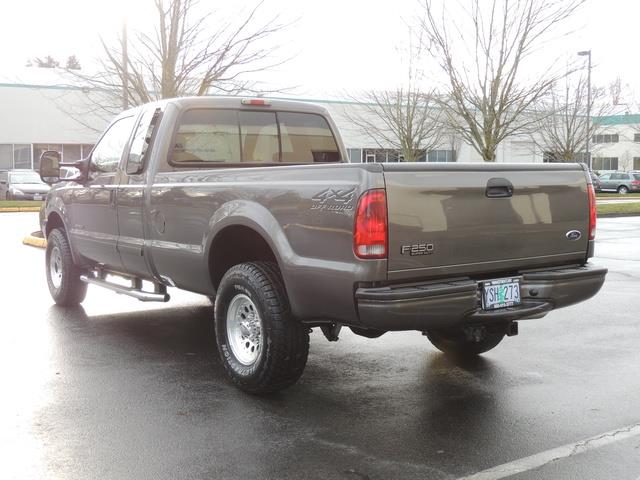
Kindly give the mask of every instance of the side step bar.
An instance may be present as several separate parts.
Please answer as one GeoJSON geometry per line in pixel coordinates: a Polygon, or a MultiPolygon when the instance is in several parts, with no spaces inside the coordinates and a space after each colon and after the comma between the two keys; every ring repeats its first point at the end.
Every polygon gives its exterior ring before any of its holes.
{"type": "Polygon", "coordinates": [[[142,290],[142,282],[138,279],[132,279],[133,287],[127,287],[109,282],[104,279],[86,275],[81,275],[80,280],[86,283],[95,285],[109,289],[119,294],[127,295],[136,298],[141,301],[146,302],[165,302],[169,301],[170,297],[166,290],[166,285],[154,284],[155,292],[147,292],[142,290]]]}

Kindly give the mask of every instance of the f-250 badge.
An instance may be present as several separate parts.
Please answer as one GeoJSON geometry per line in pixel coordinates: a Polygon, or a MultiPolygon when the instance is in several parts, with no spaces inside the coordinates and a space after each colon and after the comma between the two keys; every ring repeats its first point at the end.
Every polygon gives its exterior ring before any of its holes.
{"type": "Polygon", "coordinates": [[[353,203],[356,187],[342,190],[338,189],[328,188],[318,193],[312,197],[312,203],[311,210],[316,210],[340,212],[353,210],[354,206],[353,203]]]}
{"type": "Polygon", "coordinates": [[[429,255],[434,253],[435,247],[433,243],[418,243],[420,244],[404,245],[401,246],[401,254],[404,255],[416,256],[421,255],[429,255]]]}

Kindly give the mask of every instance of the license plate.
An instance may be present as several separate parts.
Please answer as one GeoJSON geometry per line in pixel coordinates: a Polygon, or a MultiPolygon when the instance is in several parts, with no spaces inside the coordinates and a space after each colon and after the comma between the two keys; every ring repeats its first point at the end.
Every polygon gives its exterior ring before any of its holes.
{"type": "Polygon", "coordinates": [[[35,201],[40,201],[42,200],[42,196],[39,194],[34,194],[33,199],[35,201]]]}
{"type": "Polygon", "coordinates": [[[506,278],[482,282],[482,308],[485,310],[491,310],[515,306],[521,304],[520,289],[520,280],[517,278],[506,278]]]}

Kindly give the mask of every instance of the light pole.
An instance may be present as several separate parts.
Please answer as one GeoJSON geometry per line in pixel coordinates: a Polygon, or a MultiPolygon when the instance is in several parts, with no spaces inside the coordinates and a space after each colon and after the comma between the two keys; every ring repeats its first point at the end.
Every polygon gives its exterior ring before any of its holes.
{"type": "Polygon", "coordinates": [[[589,149],[591,133],[591,75],[592,63],[591,50],[579,51],[578,54],[580,56],[588,56],[588,82],[587,115],[587,125],[586,148],[586,152],[589,170],[593,169],[592,168],[592,163],[590,154],[589,149]]]}

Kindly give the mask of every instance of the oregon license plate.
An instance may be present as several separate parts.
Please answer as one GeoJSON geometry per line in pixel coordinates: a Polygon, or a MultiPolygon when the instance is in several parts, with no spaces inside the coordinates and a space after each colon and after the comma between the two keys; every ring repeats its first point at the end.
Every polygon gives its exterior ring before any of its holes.
{"type": "Polygon", "coordinates": [[[515,306],[521,304],[520,289],[520,279],[516,278],[505,278],[482,282],[482,308],[485,310],[491,310],[515,306]]]}

